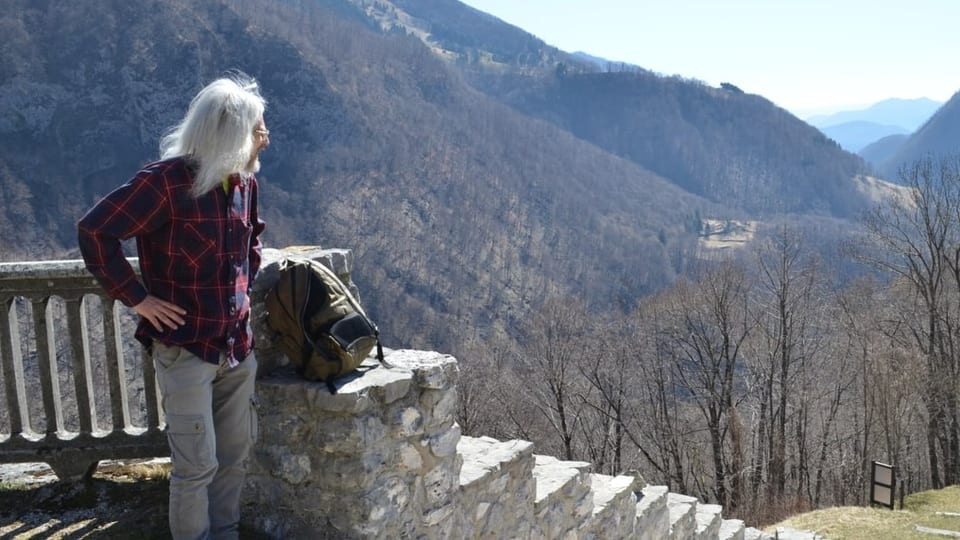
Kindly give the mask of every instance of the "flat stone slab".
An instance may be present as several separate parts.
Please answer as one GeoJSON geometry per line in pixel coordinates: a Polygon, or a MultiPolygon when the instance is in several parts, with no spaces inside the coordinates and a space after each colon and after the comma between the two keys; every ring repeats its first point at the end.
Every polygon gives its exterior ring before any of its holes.
{"type": "Polygon", "coordinates": [[[633,493],[632,488],[635,479],[631,476],[611,476],[596,474],[591,474],[591,482],[593,494],[594,514],[598,514],[614,501],[623,497],[632,496],[633,493]]]}
{"type": "Polygon", "coordinates": [[[812,531],[800,530],[784,527],[777,527],[775,538],[778,540],[825,540],[822,536],[812,531]]]}
{"type": "Polygon", "coordinates": [[[915,525],[915,529],[919,532],[929,534],[950,538],[960,538],[960,531],[956,531],[933,528],[923,526],[919,525],[915,525]]]}
{"type": "Polygon", "coordinates": [[[407,370],[415,373],[417,385],[422,388],[429,389],[443,389],[455,386],[459,378],[459,370],[457,362],[453,356],[432,351],[409,350],[405,349],[395,350],[384,349],[384,354],[386,363],[393,369],[407,370]]]}
{"type": "Polygon", "coordinates": [[[669,538],[670,524],[670,518],[667,506],[667,497],[669,490],[667,486],[648,485],[643,486],[637,493],[635,535],[636,540],[658,540],[669,538]]]}
{"type": "Polygon", "coordinates": [[[670,514],[671,523],[690,513],[692,518],[696,510],[696,506],[698,502],[697,498],[671,492],[667,494],[667,504],[670,514]]]}
{"type": "Polygon", "coordinates": [[[698,502],[697,498],[671,492],[667,496],[667,503],[670,526],[670,532],[671,538],[681,540],[694,537],[696,533],[696,520],[695,515],[698,502]]]}
{"type": "Polygon", "coordinates": [[[773,540],[773,536],[758,529],[752,527],[748,527],[744,529],[744,540],[773,540]]]}
{"type": "Polygon", "coordinates": [[[486,476],[502,469],[505,464],[512,463],[524,457],[532,454],[533,443],[520,440],[501,441],[488,437],[461,437],[457,445],[457,450],[463,458],[463,464],[460,471],[460,486],[468,486],[486,476]]]}
{"type": "Polygon", "coordinates": [[[369,409],[372,401],[386,405],[406,396],[414,385],[425,389],[442,390],[455,386],[460,373],[455,357],[431,351],[384,349],[384,365],[372,357],[367,358],[356,372],[337,378],[334,382],[337,394],[331,394],[324,382],[307,380],[298,375],[291,366],[273,369],[268,376],[257,380],[258,392],[284,391],[296,393],[313,408],[331,412],[358,413],[369,409]]]}
{"type": "Polygon", "coordinates": [[[336,394],[331,394],[324,382],[307,380],[287,368],[275,370],[271,375],[257,381],[257,392],[261,394],[276,392],[281,392],[286,395],[295,394],[312,408],[330,412],[345,412],[358,413],[367,410],[376,402],[388,404],[408,395],[415,376],[411,370],[398,368],[386,368],[374,359],[368,359],[363,363],[358,371],[335,380],[336,394]]]}
{"type": "Polygon", "coordinates": [[[720,530],[718,536],[718,540],[744,540],[745,536],[745,528],[743,520],[733,519],[724,519],[721,523],[720,530]]]}
{"type": "Polygon", "coordinates": [[[535,455],[535,466],[533,472],[536,483],[535,505],[539,506],[550,496],[576,480],[584,472],[589,472],[593,465],[588,462],[560,460],[552,456],[535,455]]]}
{"type": "Polygon", "coordinates": [[[638,500],[637,505],[638,511],[638,515],[644,514],[652,507],[657,508],[666,507],[666,497],[669,490],[668,486],[659,486],[647,485],[640,490],[642,495],[638,500]]]}
{"type": "Polygon", "coordinates": [[[695,518],[696,520],[696,530],[698,535],[710,537],[713,536],[719,531],[722,519],[721,515],[722,511],[722,506],[713,504],[707,504],[699,503],[696,508],[695,518]]]}

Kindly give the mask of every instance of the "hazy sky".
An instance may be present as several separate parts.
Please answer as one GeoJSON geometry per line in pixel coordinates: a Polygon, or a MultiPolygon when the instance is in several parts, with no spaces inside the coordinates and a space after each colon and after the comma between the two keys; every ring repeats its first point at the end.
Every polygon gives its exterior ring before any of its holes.
{"type": "Polygon", "coordinates": [[[460,0],[527,31],[567,52],[581,51],[615,61],[628,62],[659,73],[694,78],[714,86],[727,81],[750,93],[760,94],[802,118],[814,114],[859,108],[889,98],[927,97],[944,102],[960,89],[960,0],[460,0]]]}

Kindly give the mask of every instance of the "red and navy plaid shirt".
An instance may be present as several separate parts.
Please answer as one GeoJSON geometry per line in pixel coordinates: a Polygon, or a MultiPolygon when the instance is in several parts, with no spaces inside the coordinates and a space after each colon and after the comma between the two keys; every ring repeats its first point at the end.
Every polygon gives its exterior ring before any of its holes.
{"type": "Polygon", "coordinates": [[[232,366],[244,359],[253,348],[253,337],[249,322],[249,288],[260,266],[262,249],[259,237],[264,228],[257,209],[258,194],[255,177],[230,176],[228,190],[217,188],[197,198],[190,194],[194,170],[185,158],[175,158],[148,164],[128,182],[99,201],[78,223],[79,246],[87,267],[111,297],[131,307],[139,304],[150,294],[184,308],[186,323],[175,330],[158,331],[142,317],[134,336],[148,348],[157,340],[169,346],[181,346],[206,361],[217,364],[224,354],[232,366]],[[142,284],[122,253],[121,241],[136,236],[142,284]]]}

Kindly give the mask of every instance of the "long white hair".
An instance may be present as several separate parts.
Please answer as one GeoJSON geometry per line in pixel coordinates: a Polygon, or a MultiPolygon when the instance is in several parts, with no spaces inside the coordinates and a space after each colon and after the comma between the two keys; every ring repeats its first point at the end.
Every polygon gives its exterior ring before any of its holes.
{"type": "Polygon", "coordinates": [[[260,94],[258,84],[253,78],[241,73],[237,73],[230,77],[218,79],[204,87],[193,99],[183,120],[167,132],[160,141],[160,154],[162,159],[185,156],[198,168],[190,192],[198,197],[221,185],[226,176],[237,173],[246,174],[257,172],[247,170],[253,148],[253,130],[263,115],[266,103],[260,94]]]}

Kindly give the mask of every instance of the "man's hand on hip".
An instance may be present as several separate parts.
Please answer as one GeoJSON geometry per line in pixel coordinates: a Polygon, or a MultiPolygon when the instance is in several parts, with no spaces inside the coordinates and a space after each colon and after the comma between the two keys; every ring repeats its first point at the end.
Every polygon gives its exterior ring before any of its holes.
{"type": "Polygon", "coordinates": [[[186,314],[186,310],[176,305],[158,298],[154,296],[148,295],[142,302],[133,307],[136,312],[150,322],[154,328],[161,332],[164,331],[164,326],[170,327],[168,328],[175,330],[186,323],[182,316],[186,314]]]}

